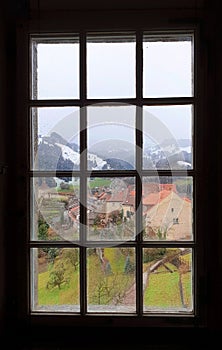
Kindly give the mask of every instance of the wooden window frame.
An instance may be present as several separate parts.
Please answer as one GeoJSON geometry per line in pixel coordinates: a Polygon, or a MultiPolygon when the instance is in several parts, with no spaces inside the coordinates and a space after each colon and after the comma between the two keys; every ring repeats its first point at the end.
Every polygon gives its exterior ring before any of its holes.
{"type": "MultiPolygon", "coordinates": [[[[17,173],[24,180],[17,190],[20,197],[25,192],[25,200],[17,205],[23,213],[29,213],[30,204],[30,177],[33,173],[29,168],[29,157],[30,107],[58,105],[72,105],[72,101],[38,101],[29,99],[30,74],[29,67],[29,35],[49,35],[81,32],[80,36],[84,43],[86,33],[96,31],[102,32],[123,31],[136,32],[141,44],[141,33],[151,31],[155,33],[162,32],[193,32],[195,37],[195,54],[194,97],[188,98],[169,99],[165,98],[160,102],[169,104],[176,103],[182,104],[191,103],[195,105],[194,142],[194,169],[189,173],[196,176],[194,201],[195,221],[195,243],[189,243],[188,245],[195,247],[194,261],[195,287],[195,310],[194,315],[175,315],[171,316],[166,314],[156,315],[143,315],[141,303],[138,307],[138,315],[87,315],[84,305],[80,315],[52,314],[46,314],[31,313],[29,305],[30,301],[30,286],[29,247],[38,246],[37,242],[29,242],[30,221],[27,214],[23,217],[20,229],[20,242],[18,246],[20,250],[20,259],[18,259],[18,270],[23,273],[22,282],[18,289],[19,297],[22,302],[18,307],[18,316],[34,325],[50,324],[56,326],[61,325],[92,325],[96,322],[101,325],[118,326],[181,327],[192,327],[205,324],[205,309],[203,293],[202,289],[205,283],[205,275],[203,266],[204,242],[201,232],[204,226],[203,214],[198,209],[198,202],[204,186],[201,177],[203,170],[203,154],[197,150],[203,149],[204,132],[198,128],[203,110],[203,91],[201,77],[203,63],[200,58],[201,47],[200,45],[199,24],[186,23],[182,18],[180,23],[180,16],[176,16],[177,24],[170,25],[156,15],[156,20],[152,19],[149,24],[152,14],[137,11],[133,17],[132,12],[126,13],[124,21],[121,20],[121,10],[116,13],[114,11],[105,25],[102,20],[92,20],[88,13],[81,12],[74,26],[71,16],[79,14],[68,14],[56,22],[51,18],[48,22],[43,18],[20,25],[17,32],[18,54],[18,67],[25,67],[22,72],[18,68],[17,85],[18,89],[17,114],[21,121],[18,125],[17,142],[25,152],[17,152],[17,173]],[[115,17],[116,21],[112,22],[115,17]]],[[[88,105],[90,101],[86,98],[86,86],[80,85],[80,106],[88,105]]],[[[145,100],[141,98],[141,85],[137,85],[137,96],[136,103],[139,107],[145,100]]],[[[138,61],[137,76],[137,81],[142,79],[141,74],[142,61],[138,61]]],[[[80,79],[86,75],[86,62],[80,67],[80,79]]],[[[85,55],[85,45],[80,45],[80,55],[85,55]]],[[[148,105],[156,104],[156,99],[146,99],[148,105]]],[[[137,46],[137,55],[141,57],[141,45],[137,46]]],[[[100,172],[99,175],[110,176],[112,173],[100,172]]],[[[137,139],[137,146],[141,142],[138,134],[137,139]]],[[[141,292],[142,279],[138,285],[141,292]]],[[[141,266],[141,255],[137,263],[141,266]]],[[[162,171],[163,176],[170,173],[162,171]]],[[[138,186],[139,191],[141,195],[141,187],[138,186]]],[[[100,12],[100,16],[107,15],[100,12]]],[[[99,102],[93,99],[92,103],[99,102]]],[[[130,99],[123,102],[132,102],[130,99]]],[[[175,246],[181,246],[179,242],[175,246]]],[[[113,171],[113,176],[117,175],[113,171]]]]}

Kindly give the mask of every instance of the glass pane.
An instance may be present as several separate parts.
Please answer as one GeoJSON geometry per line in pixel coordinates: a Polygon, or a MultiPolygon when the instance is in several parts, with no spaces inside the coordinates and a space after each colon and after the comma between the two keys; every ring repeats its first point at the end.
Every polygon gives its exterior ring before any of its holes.
{"type": "Polygon", "coordinates": [[[45,39],[35,39],[33,38],[31,42],[32,48],[32,99],[73,99],[79,97],[79,45],[78,38],[74,39],[58,39],[56,40],[51,38],[45,39]]]}
{"type": "Polygon", "coordinates": [[[193,168],[193,146],[192,142],[193,128],[193,110],[192,105],[171,105],[169,106],[151,106],[143,108],[143,168],[146,169],[180,169],[184,170],[193,168]]]}
{"type": "Polygon", "coordinates": [[[87,294],[88,310],[90,312],[108,312],[110,313],[121,312],[125,313],[130,312],[135,312],[136,304],[135,272],[135,253],[134,248],[87,248],[87,284],[88,290],[87,294]]]}
{"type": "Polygon", "coordinates": [[[164,35],[160,36],[153,36],[145,35],[143,41],[143,86],[144,90],[143,97],[163,97],[192,96],[193,92],[193,67],[192,54],[193,36],[184,36],[180,35],[168,36],[164,35]]]}
{"type": "Polygon", "coordinates": [[[75,248],[67,248],[46,247],[42,248],[35,248],[31,249],[31,311],[52,312],[62,312],[66,313],[71,312],[79,312],[80,308],[79,291],[79,249],[75,248]]]}
{"type": "Polygon", "coordinates": [[[87,98],[120,98],[129,97],[127,98],[135,97],[135,89],[136,47],[135,35],[114,35],[89,35],[87,38],[87,98]]]}
{"type": "Polygon", "coordinates": [[[128,170],[135,169],[135,123],[136,107],[127,105],[121,106],[98,106],[88,107],[88,169],[99,170],[128,170]]]}
{"type": "Polygon", "coordinates": [[[88,179],[87,213],[88,235],[88,240],[108,240],[112,241],[121,240],[131,240],[135,238],[135,179],[126,177],[124,178],[92,178],[88,179]]]}
{"type": "Polygon", "coordinates": [[[173,240],[178,241],[187,240],[189,241],[193,239],[193,184],[192,177],[172,177],[163,176],[159,177],[143,177],[143,195],[142,199],[143,211],[143,225],[144,235],[143,233],[144,240],[173,240]]]}
{"type": "Polygon", "coordinates": [[[80,161],[79,146],[79,108],[75,107],[40,107],[40,108],[31,108],[32,128],[32,142],[31,146],[32,152],[31,168],[34,170],[41,170],[43,171],[48,170],[53,171],[58,170],[62,171],[67,170],[78,170],[80,161]]]}
{"type": "Polygon", "coordinates": [[[143,248],[143,266],[144,270],[143,277],[143,283],[144,289],[143,293],[144,301],[144,312],[165,313],[193,313],[193,277],[192,254],[192,249],[188,248],[143,248]]]}
{"type": "Polygon", "coordinates": [[[31,217],[32,221],[31,228],[31,239],[36,240],[50,241],[51,240],[69,240],[71,241],[79,239],[79,178],[37,177],[32,179],[31,185],[32,197],[32,208],[31,217]]]}

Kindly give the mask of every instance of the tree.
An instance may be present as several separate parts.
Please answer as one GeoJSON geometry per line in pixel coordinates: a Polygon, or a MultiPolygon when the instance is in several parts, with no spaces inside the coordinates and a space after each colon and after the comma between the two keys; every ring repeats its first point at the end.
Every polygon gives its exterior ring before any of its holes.
{"type": "Polygon", "coordinates": [[[55,259],[59,254],[59,249],[57,248],[44,248],[44,250],[47,254],[47,257],[50,263],[54,264],[55,259]]]}
{"type": "Polygon", "coordinates": [[[45,180],[47,185],[51,188],[52,188],[57,186],[57,184],[54,178],[52,177],[47,177],[45,180]]]}
{"type": "Polygon", "coordinates": [[[64,283],[68,283],[69,282],[69,278],[65,277],[65,269],[63,263],[60,263],[56,265],[53,271],[50,272],[49,279],[46,286],[48,290],[58,286],[59,289],[61,289],[61,285],[64,283]]]}
{"type": "Polygon", "coordinates": [[[42,216],[40,216],[38,222],[38,239],[41,240],[47,240],[48,238],[48,232],[49,224],[44,220],[42,216]]]}
{"type": "Polygon", "coordinates": [[[145,248],[144,251],[143,257],[143,261],[144,263],[151,262],[155,260],[161,259],[165,256],[166,252],[166,248],[145,248]]]}
{"type": "Polygon", "coordinates": [[[131,275],[124,275],[124,277],[122,273],[114,273],[108,276],[103,273],[99,272],[97,273],[96,284],[93,289],[91,297],[93,303],[99,305],[103,304],[104,305],[112,304],[117,305],[123,304],[125,298],[129,289],[132,285],[132,279],[131,275]]]}
{"type": "Polygon", "coordinates": [[[70,248],[68,249],[64,249],[62,255],[63,253],[64,258],[73,266],[75,271],[76,271],[79,264],[79,253],[78,249],[72,248],[74,249],[70,248]]]}
{"type": "Polygon", "coordinates": [[[68,183],[62,182],[60,184],[60,188],[62,189],[69,190],[70,189],[70,185],[68,183]]]}
{"type": "Polygon", "coordinates": [[[124,273],[127,274],[129,274],[134,273],[135,269],[135,264],[130,261],[130,257],[129,254],[126,258],[124,269],[124,273]]]}
{"type": "Polygon", "coordinates": [[[157,230],[156,234],[159,240],[166,240],[167,230],[168,230],[167,227],[161,228],[160,226],[157,230]]]}

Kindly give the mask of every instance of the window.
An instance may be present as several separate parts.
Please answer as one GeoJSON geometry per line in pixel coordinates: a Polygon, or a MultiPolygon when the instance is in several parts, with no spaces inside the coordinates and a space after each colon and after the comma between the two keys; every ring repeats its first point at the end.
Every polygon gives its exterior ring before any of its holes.
{"type": "Polygon", "coordinates": [[[29,63],[30,71],[28,111],[29,121],[29,166],[28,173],[30,188],[29,209],[29,232],[27,250],[30,265],[28,282],[30,315],[71,315],[77,318],[93,315],[108,317],[144,318],[148,320],[154,317],[193,319],[198,315],[197,284],[197,255],[198,245],[195,213],[197,172],[195,127],[198,110],[195,87],[196,81],[195,61],[196,29],[180,30],[173,29],[160,31],[137,30],[127,31],[89,31],[70,33],[29,33],[29,63]]]}

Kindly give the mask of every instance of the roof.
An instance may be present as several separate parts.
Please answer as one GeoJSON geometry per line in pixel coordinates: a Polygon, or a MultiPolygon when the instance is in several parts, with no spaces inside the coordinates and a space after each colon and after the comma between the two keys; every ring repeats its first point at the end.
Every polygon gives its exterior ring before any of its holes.
{"type": "Polygon", "coordinates": [[[148,194],[144,199],[143,197],[143,205],[149,206],[153,206],[155,205],[162,200],[168,196],[172,191],[162,190],[163,191],[148,194]]]}

